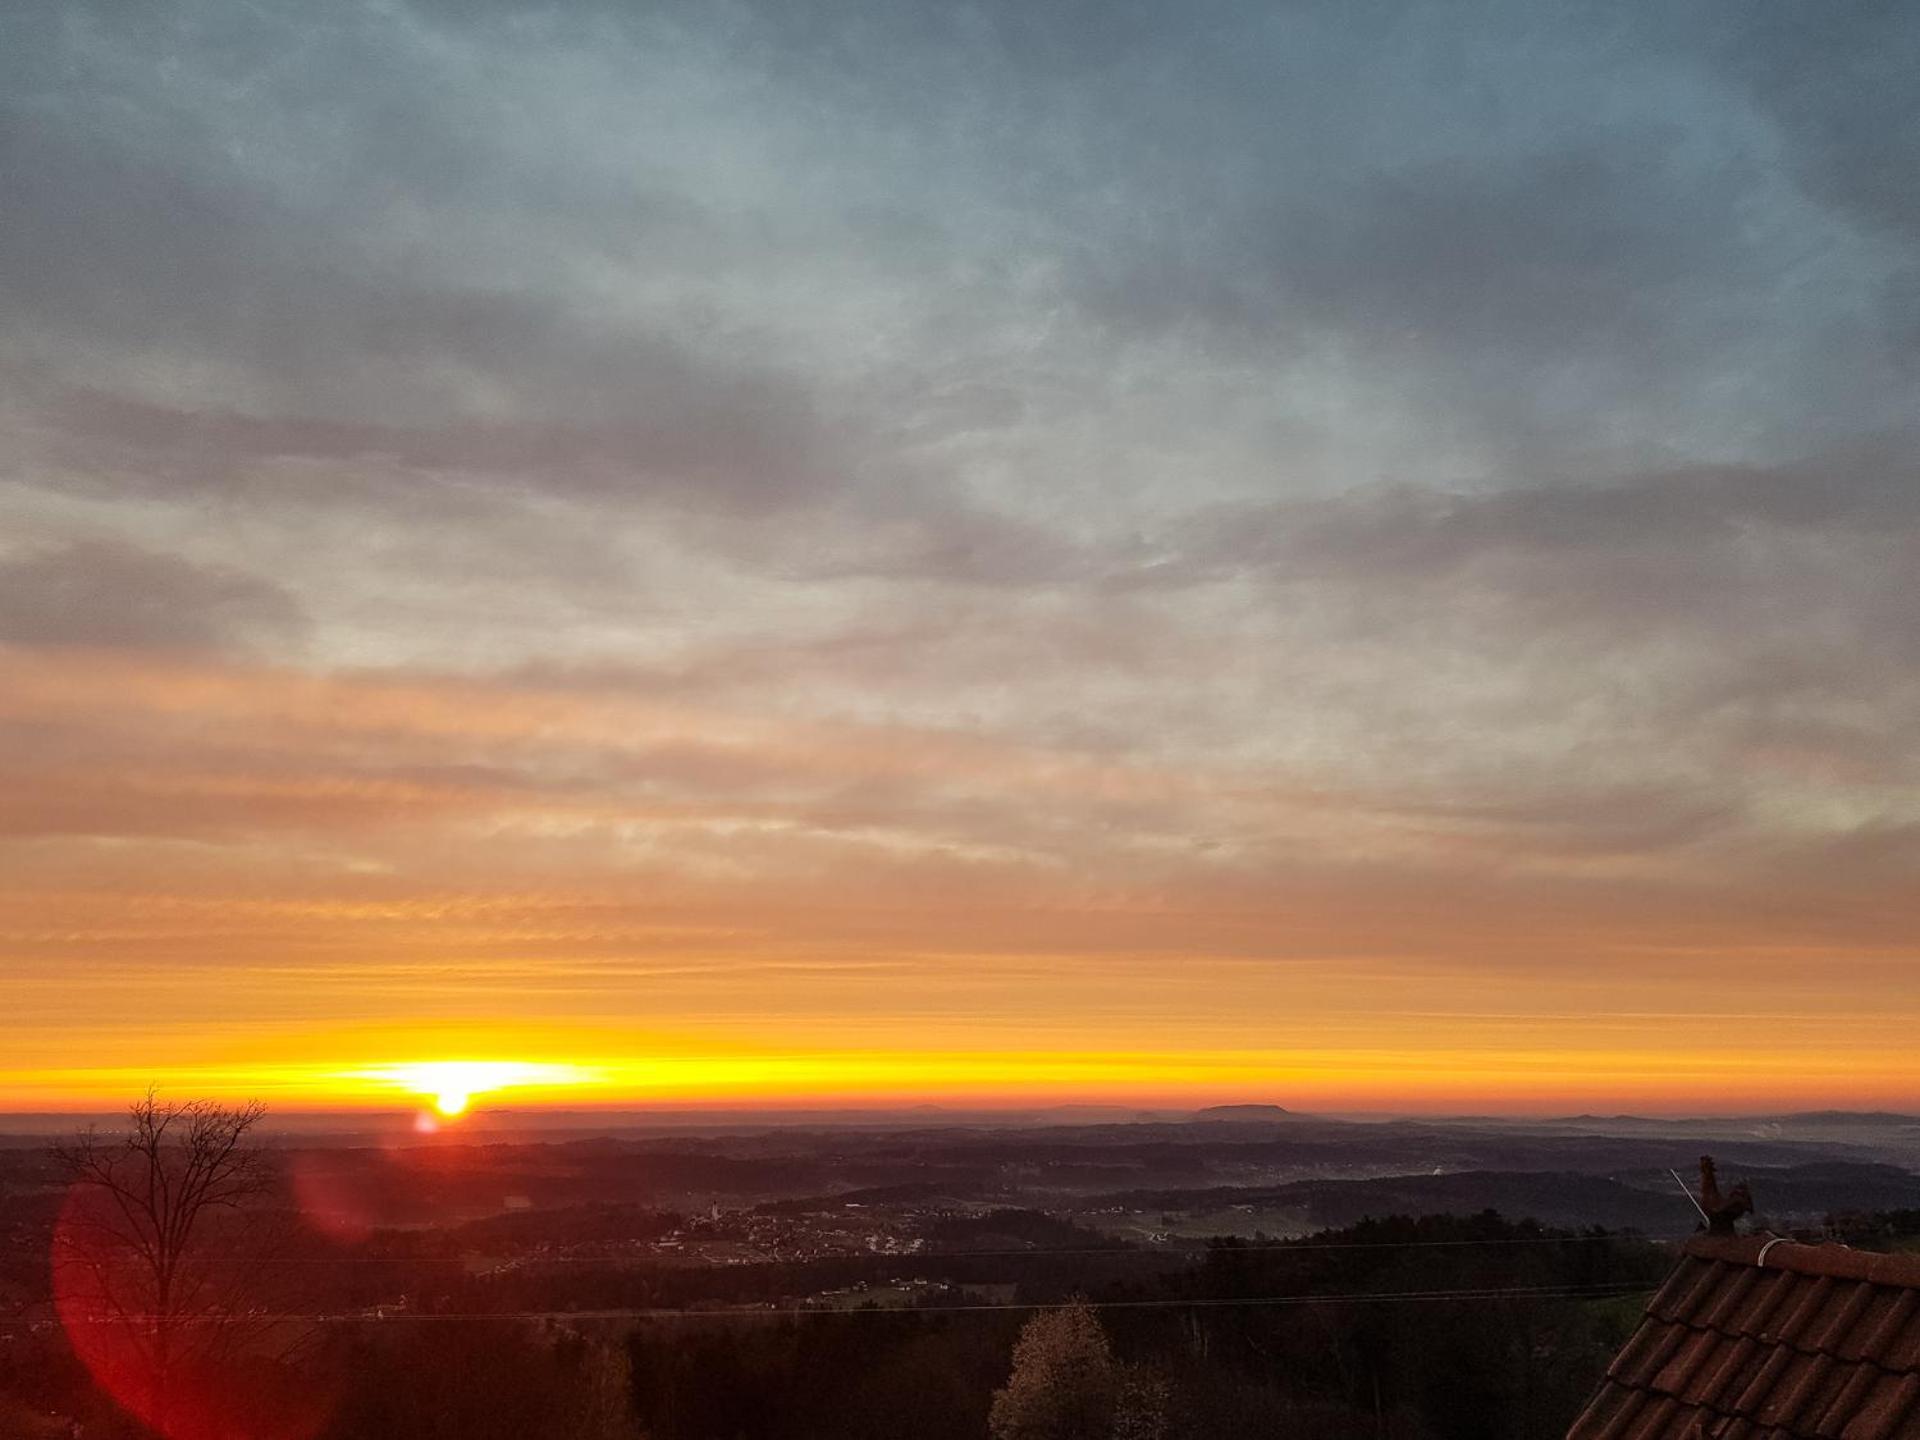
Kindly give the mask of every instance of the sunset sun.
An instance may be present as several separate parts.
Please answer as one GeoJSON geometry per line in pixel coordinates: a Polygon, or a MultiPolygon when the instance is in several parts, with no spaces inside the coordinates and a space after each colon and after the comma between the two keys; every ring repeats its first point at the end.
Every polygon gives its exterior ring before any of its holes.
{"type": "Polygon", "coordinates": [[[450,1119],[466,1114],[476,1097],[512,1090],[544,1090],[581,1084],[592,1078],[576,1066],[509,1061],[449,1060],[405,1064],[362,1073],[357,1078],[376,1080],[398,1090],[425,1098],[439,1116],[450,1119]]]}

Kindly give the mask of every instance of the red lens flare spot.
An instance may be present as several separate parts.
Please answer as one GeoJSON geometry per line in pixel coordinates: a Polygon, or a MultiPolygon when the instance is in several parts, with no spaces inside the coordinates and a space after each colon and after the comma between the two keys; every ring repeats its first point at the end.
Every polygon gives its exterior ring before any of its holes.
{"type": "Polygon", "coordinates": [[[366,1240],[376,1225],[378,1196],[359,1158],[350,1151],[300,1151],[289,1157],[287,1173],[293,1199],[303,1223],[335,1243],[356,1244],[366,1240]]]}
{"type": "Polygon", "coordinates": [[[279,1362],[292,1324],[251,1303],[248,1268],[217,1252],[184,1262],[168,1277],[169,1295],[144,1261],[109,1196],[96,1187],[74,1185],[63,1200],[52,1241],[51,1272],[55,1309],[69,1343],[99,1388],[119,1406],[166,1440],[314,1440],[332,1411],[330,1387],[279,1362]]]}

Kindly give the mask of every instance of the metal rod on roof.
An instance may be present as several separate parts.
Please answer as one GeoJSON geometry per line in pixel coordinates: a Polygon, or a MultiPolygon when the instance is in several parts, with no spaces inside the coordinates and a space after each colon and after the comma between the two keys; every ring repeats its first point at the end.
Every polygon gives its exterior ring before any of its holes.
{"type": "Polygon", "coordinates": [[[1712,1222],[1699,1200],[1674,1169],[1669,1168],[1669,1173],[1700,1217],[1701,1221],[1710,1227],[1712,1222]]]}

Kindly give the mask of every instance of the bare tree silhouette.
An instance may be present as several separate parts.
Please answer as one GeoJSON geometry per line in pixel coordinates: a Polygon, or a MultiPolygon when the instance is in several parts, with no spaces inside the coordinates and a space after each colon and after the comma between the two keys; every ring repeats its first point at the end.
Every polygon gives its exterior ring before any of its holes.
{"type": "Polygon", "coordinates": [[[209,1264],[215,1217],[265,1193],[273,1178],[266,1156],[249,1139],[266,1108],[257,1101],[231,1107],[205,1100],[162,1102],[151,1089],[129,1108],[127,1129],[103,1134],[94,1127],[53,1151],[71,1186],[54,1253],[56,1289],[70,1324],[107,1328],[112,1343],[90,1348],[114,1374],[104,1377],[119,1399],[164,1435],[172,1431],[180,1373],[238,1342],[234,1323],[245,1319],[245,1266],[209,1264]]]}

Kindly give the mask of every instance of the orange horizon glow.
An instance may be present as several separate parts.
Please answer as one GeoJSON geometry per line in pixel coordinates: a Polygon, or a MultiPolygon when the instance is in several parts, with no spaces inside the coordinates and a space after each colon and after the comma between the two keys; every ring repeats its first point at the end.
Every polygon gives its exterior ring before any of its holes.
{"type": "Polygon", "coordinates": [[[934,729],[900,733],[840,720],[783,726],[577,688],[369,674],[305,675],[282,666],[1,650],[0,720],[59,728],[107,715],[113,727],[268,736],[298,755],[273,772],[188,766],[0,775],[55,836],[17,850],[0,890],[0,1111],[111,1111],[145,1088],[265,1101],[284,1110],[430,1105],[445,1117],[502,1107],[1165,1104],[1267,1101],[1302,1110],[1404,1112],[1741,1111],[1920,1107],[1920,1066],[1911,1043],[1920,979],[1907,946],[1916,902],[1905,890],[1843,904],[1852,872],[1743,874],[1733,866],[1526,855],[1475,830],[1398,818],[1382,796],[1255,784],[1207,757],[1177,768],[1076,759],[934,729]],[[687,767],[765,766],[781,785],[887,783],[990,796],[1038,793],[1047,807],[1160,806],[1176,821],[1284,834],[1276,853],[1147,859],[1091,829],[1070,861],[849,823],[843,834],[800,825],[777,795],[663,807],[572,790],[546,797],[431,768],[445,750],[570,746],[636,762],[665,745],[687,767]],[[373,744],[395,752],[426,777],[368,784],[333,759],[373,744]],[[494,1085],[395,1076],[455,1064],[550,1068],[494,1085]]]}
{"type": "Polygon", "coordinates": [[[532,1115],[542,1111],[869,1109],[927,1104],[986,1109],[1092,1104],[1169,1108],[1229,1103],[1273,1103],[1301,1112],[1544,1114],[1622,1108],[1649,1114],[1726,1114],[1838,1109],[1913,1109],[1920,1094],[1920,1061],[1906,1050],[1803,1052],[1795,1057],[1795,1083],[1786,1086],[1765,1054],[1668,1054],[1632,1051],[1570,1055],[1550,1049],[1478,1055],[1447,1049],[1268,1053],[1224,1050],[1146,1053],[1078,1051],[787,1053],[598,1058],[590,1063],[466,1058],[341,1067],[317,1061],[191,1066],[155,1071],[130,1067],[0,1072],[0,1110],[87,1113],[115,1108],[151,1083],[178,1095],[265,1100],[277,1113],[378,1112],[425,1104],[448,1120],[497,1108],[532,1115]]]}

